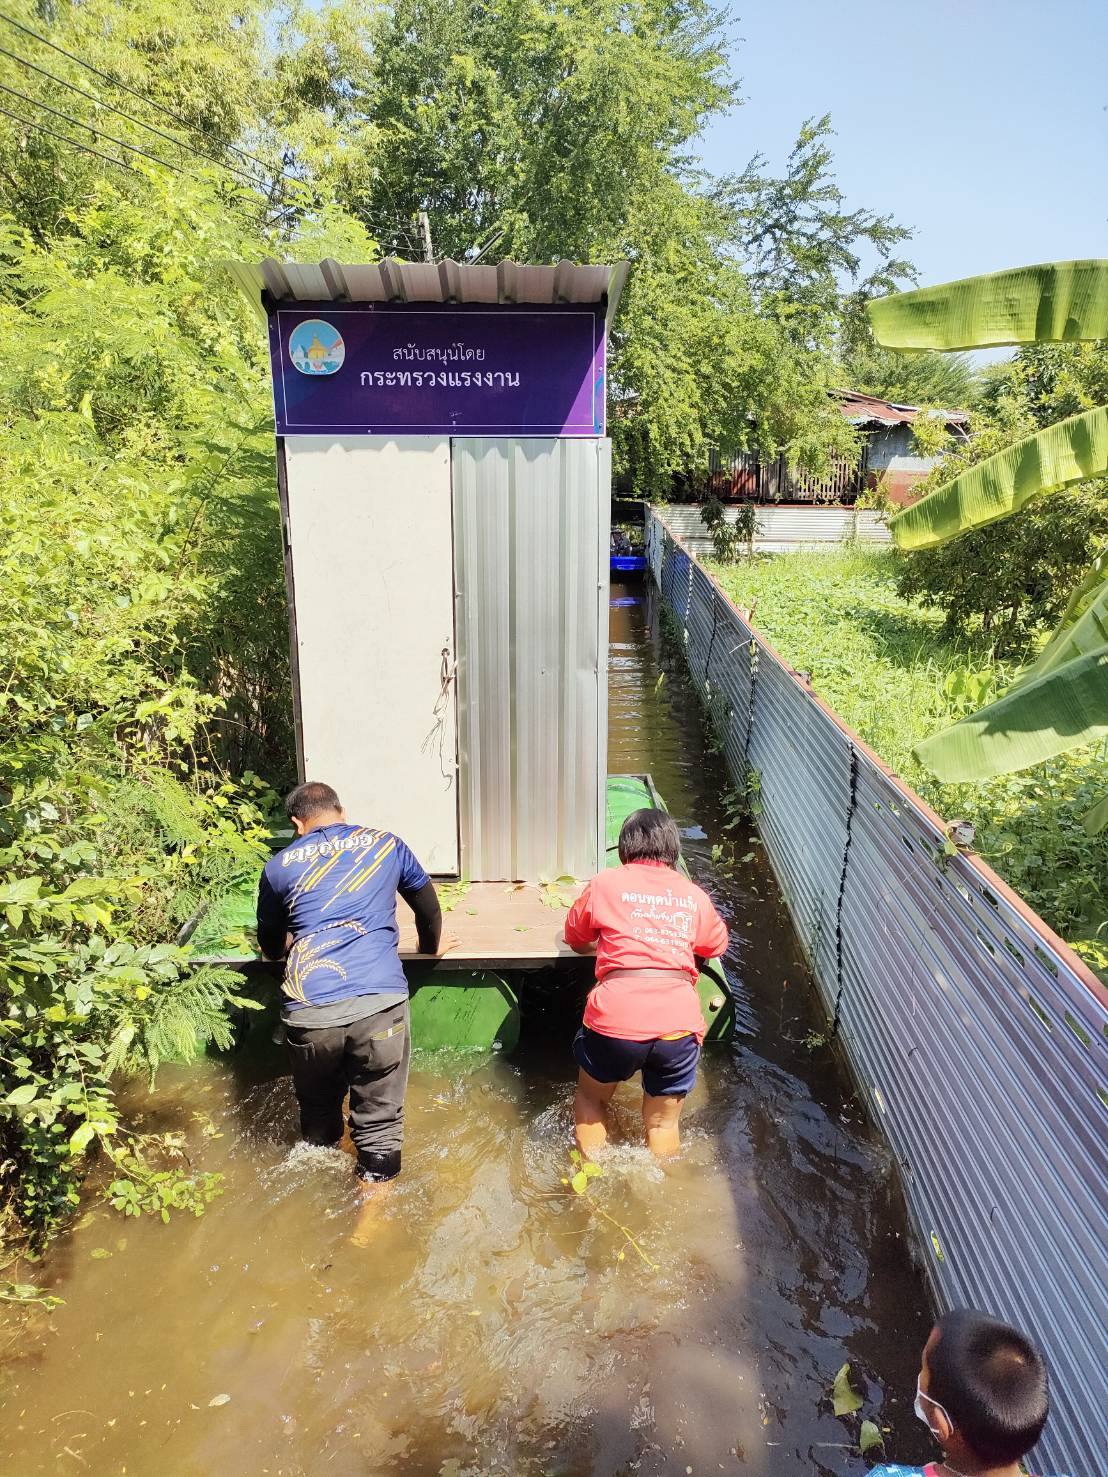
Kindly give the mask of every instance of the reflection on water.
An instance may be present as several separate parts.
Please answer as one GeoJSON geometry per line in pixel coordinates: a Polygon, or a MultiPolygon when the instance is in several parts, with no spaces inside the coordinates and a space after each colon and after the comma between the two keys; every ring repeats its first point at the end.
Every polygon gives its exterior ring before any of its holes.
{"type": "Polygon", "coordinates": [[[818,1021],[788,926],[754,845],[737,837],[733,874],[710,860],[723,828],[718,772],[674,669],[657,686],[661,663],[638,602],[613,608],[611,769],[652,773],[685,832],[691,867],[731,921],[743,1032],[737,1047],[711,1056],[686,1111],[685,1154],[663,1174],[640,1148],[636,1090],[621,1088],[605,1173],[581,1199],[566,1191],[573,1019],[542,1012],[512,1057],[469,1063],[429,1057],[412,1073],[404,1177],[360,1217],[345,1154],[298,1146],[288,1081],[243,1063],[164,1072],[148,1121],[186,1127],[205,1165],[226,1172],[226,1193],[201,1220],[139,1225],[100,1211],[61,1245],[46,1270],[67,1304],[10,1330],[0,1345],[5,1402],[0,1471],[153,1474],[539,1474],[739,1472],[775,1477],[864,1472],[851,1425],[832,1416],[827,1396],[836,1369],[848,1359],[870,1416],[893,1427],[897,1455],[919,1454],[909,1415],[917,1354],[927,1323],[882,1156],[838,1072],[802,1043],[818,1021]],[[622,1225],[657,1269],[640,1259],[622,1225]]]}

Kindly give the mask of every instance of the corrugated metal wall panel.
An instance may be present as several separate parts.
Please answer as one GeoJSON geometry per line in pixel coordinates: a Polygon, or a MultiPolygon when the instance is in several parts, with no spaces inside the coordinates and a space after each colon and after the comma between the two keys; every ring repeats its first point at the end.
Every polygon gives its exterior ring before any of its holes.
{"type": "MultiPolygon", "coordinates": [[[[758,532],[755,538],[755,548],[760,552],[790,552],[800,549],[833,547],[850,539],[878,546],[891,544],[891,535],[879,516],[871,511],[836,507],[797,507],[768,504],[757,506],[758,532]]],[[[702,519],[699,505],[668,505],[664,512],[665,522],[673,536],[681,541],[687,551],[699,557],[712,557],[712,541],[702,519]]]]}
{"type": "Polygon", "coordinates": [[[606,672],[610,443],[605,440],[464,438],[452,441],[455,542],[462,868],[469,879],[535,879],[591,875],[601,865],[606,754],[606,672]]]}
{"type": "Polygon", "coordinates": [[[1103,1330],[1108,1322],[1105,1247],[1108,1242],[1108,995],[1078,959],[975,857],[948,853],[940,821],[898,783],[773,654],[671,534],[671,511],[648,518],[646,555],[664,601],[678,622],[692,674],[706,699],[725,693],[728,706],[725,757],[737,785],[754,784],[761,835],[868,1107],[895,1152],[921,1255],[940,1307],[975,1304],[1023,1326],[1044,1345],[1053,1373],[1053,1415],[1036,1464],[1084,1477],[1102,1477],[1108,1430],[1102,1371],[1103,1330]]]}

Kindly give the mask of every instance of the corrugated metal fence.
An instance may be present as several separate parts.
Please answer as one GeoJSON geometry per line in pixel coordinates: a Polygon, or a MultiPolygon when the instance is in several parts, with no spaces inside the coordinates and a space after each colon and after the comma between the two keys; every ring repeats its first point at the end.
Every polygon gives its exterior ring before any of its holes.
{"type": "MultiPolygon", "coordinates": [[[[873,511],[839,507],[794,507],[775,505],[759,505],[756,509],[755,549],[759,552],[791,552],[802,549],[828,549],[848,541],[881,545],[891,544],[892,538],[880,516],[873,511]]],[[[666,509],[665,518],[670,531],[691,553],[710,557],[712,550],[711,536],[701,517],[701,507],[697,504],[673,504],[666,509]]],[[[727,509],[733,521],[738,509],[727,509]]]]}
{"type": "Polygon", "coordinates": [[[647,522],[647,553],[665,604],[677,619],[687,659],[737,784],[750,789],[763,839],[822,995],[872,1114],[895,1153],[921,1254],[940,1308],[967,1304],[993,1312],[1030,1331],[1047,1351],[1052,1373],[1053,1413],[1035,1469],[1103,1477],[1108,1441],[1103,1355],[1108,1313],[1108,1151],[1108,993],[1079,959],[978,858],[947,852],[942,824],[816,696],[743,619],[724,594],[653,511],[647,522]]]}

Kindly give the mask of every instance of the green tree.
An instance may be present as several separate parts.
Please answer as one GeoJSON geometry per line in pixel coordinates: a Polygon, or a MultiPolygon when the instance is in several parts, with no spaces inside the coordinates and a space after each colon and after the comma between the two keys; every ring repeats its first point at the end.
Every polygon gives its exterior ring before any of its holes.
{"type": "Polygon", "coordinates": [[[901,404],[948,409],[967,409],[977,401],[980,386],[977,374],[968,357],[958,354],[923,353],[915,355],[898,354],[880,348],[875,344],[858,344],[841,358],[840,380],[844,387],[901,404]]]}
{"type": "MultiPolygon", "coordinates": [[[[666,492],[675,473],[703,464],[709,444],[756,448],[822,469],[831,453],[853,450],[854,437],[826,399],[832,376],[828,347],[840,297],[834,274],[855,271],[864,245],[887,255],[905,232],[872,212],[834,210],[824,123],[804,135],[803,165],[784,208],[752,165],[743,180],[722,187],[697,168],[694,142],[708,121],[739,102],[737,86],[727,72],[721,13],[705,0],[677,5],[621,0],[515,1],[491,8],[472,0],[446,7],[429,0],[394,0],[380,8],[371,31],[374,65],[347,55],[350,83],[334,86],[336,127],[359,141],[349,149],[337,144],[322,172],[346,207],[378,232],[384,248],[412,255],[412,220],[421,209],[429,213],[437,254],[459,258],[601,261],[627,257],[633,267],[611,344],[612,430],[620,475],[643,491],[666,492]],[[750,242],[770,229],[808,272],[770,292],[760,275],[751,288],[750,242]]],[[[303,26],[304,46],[319,58],[318,30],[354,31],[364,20],[365,8],[351,0],[303,26]]],[[[880,281],[896,280],[901,265],[890,259],[880,281]]]]}
{"type": "Polygon", "coordinates": [[[847,313],[857,314],[859,306],[874,295],[894,290],[899,283],[916,275],[910,262],[894,255],[895,249],[912,236],[910,230],[867,208],[848,209],[832,173],[831,117],[826,115],[804,121],[781,177],[768,176],[763,156],[755,156],[741,174],[720,181],[716,194],[733,216],[739,252],[754,299],[780,316],[795,339],[828,348],[847,313]],[[863,270],[863,259],[875,255],[878,263],[866,274],[863,270]]]}

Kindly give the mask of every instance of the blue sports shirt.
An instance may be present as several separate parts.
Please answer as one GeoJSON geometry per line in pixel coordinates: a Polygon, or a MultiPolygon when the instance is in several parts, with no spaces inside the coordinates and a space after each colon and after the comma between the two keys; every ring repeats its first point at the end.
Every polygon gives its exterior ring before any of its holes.
{"type": "Polygon", "coordinates": [[[407,993],[407,985],[398,953],[397,894],[407,897],[419,892],[431,879],[403,841],[389,832],[343,823],[314,828],[269,860],[260,880],[257,910],[259,944],[267,957],[281,957],[287,932],[294,935],[282,986],[290,1013],[308,1006],[322,1006],[362,995],[407,993]]]}
{"type": "Polygon", "coordinates": [[[892,1464],[883,1464],[870,1469],[868,1477],[937,1477],[942,1463],[932,1463],[923,1467],[892,1464]]]}

